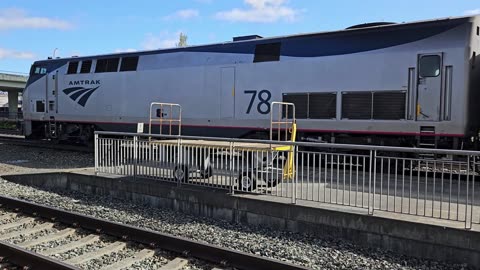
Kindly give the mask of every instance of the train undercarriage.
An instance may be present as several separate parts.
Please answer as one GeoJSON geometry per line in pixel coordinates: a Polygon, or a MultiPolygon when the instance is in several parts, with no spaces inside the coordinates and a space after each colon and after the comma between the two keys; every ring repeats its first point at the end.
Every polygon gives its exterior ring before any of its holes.
{"type": "MultiPolygon", "coordinates": [[[[428,133],[424,136],[382,135],[337,133],[310,133],[298,131],[297,141],[304,142],[329,143],[360,145],[369,145],[388,146],[414,148],[448,149],[457,150],[478,150],[478,137],[458,137],[436,136],[428,133]]],[[[105,131],[111,130],[92,123],[80,123],[32,121],[32,132],[29,138],[36,139],[48,139],[65,143],[90,145],[93,144],[94,130],[105,131]]],[[[252,139],[269,140],[269,133],[266,131],[251,131],[245,130],[227,135],[220,132],[220,136],[216,132],[207,132],[204,127],[198,135],[195,129],[185,129],[184,135],[214,137],[237,137],[245,139],[252,139]]],[[[124,132],[135,132],[135,127],[133,126],[118,127],[111,131],[124,132]]],[[[218,128],[212,128],[212,131],[216,131],[218,128]]]]}
{"type": "Polygon", "coordinates": [[[59,122],[52,123],[50,122],[32,122],[32,133],[27,138],[34,139],[51,139],[49,140],[65,143],[75,144],[90,145],[93,143],[94,133],[95,129],[95,125],[93,124],[67,123],[59,122]]]}

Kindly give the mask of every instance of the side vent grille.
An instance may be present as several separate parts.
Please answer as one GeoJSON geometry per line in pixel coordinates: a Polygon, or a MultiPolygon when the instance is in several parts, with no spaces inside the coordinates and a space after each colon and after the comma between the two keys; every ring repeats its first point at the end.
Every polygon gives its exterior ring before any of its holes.
{"type": "Polygon", "coordinates": [[[309,118],[314,119],[331,119],[336,118],[336,93],[311,93],[309,96],[309,118]]]}
{"type": "MultiPolygon", "coordinates": [[[[287,93],[283,94],[283,102],[289,102],[295,105],[296,114],[296,118],[301,119],[332,119],[336,118],[336,93],[329,92],[331,93],[287,93]]],[[[289,117],[293,117],[290,114],[289,117]]]]}
{"type": "Polygon", "coordinates": [[[352,92],[348,93],[342,93],[342,119],[372,119],[372,92],[352,92]]]}
{"type": "Polygon", "coordinates": [[[405,119],[406,92],[375,92],[373,96],[373,119],[384,120],[398,120],[405,119]]]}
{"type": "MultiPolygon", "coordinates": [[[[307,119],[308,117],[308,94],[304,93],[300,94],[296,94],[291,93],[293,94],[284,94],[283,97],[283,102],[289,102],[294,104],[295,108],[296,118],[301,119],[307,119]]],[[[289,114],[288,118],[292,118],[292,116],[290,111],[289,114]]]]}
{"type": "Polygon", "coordinates": [[[406,91],[378,91],[374,92],[348,92],[342,94],[342,119],[358,119],[387,120],[398,120],[405,119],[406,109],[406,91]]]}

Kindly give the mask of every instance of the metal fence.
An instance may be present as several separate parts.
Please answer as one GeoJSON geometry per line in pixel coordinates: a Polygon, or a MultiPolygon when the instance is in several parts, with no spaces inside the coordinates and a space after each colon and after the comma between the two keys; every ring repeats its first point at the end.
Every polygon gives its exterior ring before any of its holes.
{"type": "Polygon", "coordinates": [[[115,174],[154,179],[171,182],[181,185],[198,185],[231,190],[230,193],[242,192],[289,198],[293,204],[300,200],[340,205],[365,209],[370,215],[377,211],[382,211],[464,222],[466,230],[472,227],[472,223],[480,224],[480,214],[479,189],[476,179],[480,169],[479,162],[480,152],[447,150],[313,143],[302,143],[179,136],[132,134],[104,132],[95,132],[95,173],[115,174]]]}

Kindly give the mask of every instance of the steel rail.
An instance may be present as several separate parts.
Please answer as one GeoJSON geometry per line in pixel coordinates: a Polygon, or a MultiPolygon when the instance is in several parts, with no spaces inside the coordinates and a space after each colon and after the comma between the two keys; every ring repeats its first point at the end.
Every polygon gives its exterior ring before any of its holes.
{"type": "Polygon", "coordinates": [[[88,230],[94,231],[105,234],[148,245],[153,248],[158,248],[194,257],[206,261],[240,269],[264,270],[271,269],[294,270],[306,270],[307,268],[287,263],[242,252],[232,250],[175,236],[170,235],[101,219],[87,216],[82,214],[73,213],[47,206],[42,205],[4,196],[0,196],[0,206],[8,208],[15,209],[22,212],[52,220],[72,226],[76,226],[88,230]]]}
{"type": "Polygon", "coordinates": [[[70,265],[64,263],[58,260],[52,259],[48,257],[42,255],[2,241],[0,241],[0,255],[3,259],[7,259],[9,263],[24,267],[21,269],[38,269],[61,270],[79,270],[80,268],[70,265]]]}
{"type": "Polygon", "coordinates": [[[18,136],[21,136],[22,135],[20,131],[15,129],[0,128],[0,135],[18,136]]]}
{"type": "Polygon", "coordinates": [[[93,153],[93,148],[82,146],[58,144],[53,143],[49,141],[31,140],[20,137],[9,135],[8,134],[4,135],[0,134],[0,142],[21,146],[25,146],[39,148],[50,149],[54,150],[71,151],[80,152],[93,153]]]}

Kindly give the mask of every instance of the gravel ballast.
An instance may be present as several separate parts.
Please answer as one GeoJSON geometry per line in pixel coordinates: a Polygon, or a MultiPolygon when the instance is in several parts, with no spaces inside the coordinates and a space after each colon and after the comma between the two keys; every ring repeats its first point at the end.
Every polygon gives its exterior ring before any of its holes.
{"type": "MultiPolygon", "coordinates": [[[[166,209],[152,208],[119,200],[61,190],[43,190],[32,187],[19,185],[0,178],[0,194],[6,195],[96,217],[150,229],[241,251],[285,261],[315,269],[469,269],[464,265],[450,265],[444,263],[408,257],[377,249],[372,249],[361,247],[340,239],[322,238],[294,233],[275,231],[263,228],[251,227],[200,217],[191,216],[166,209]]],[[[0,174],[25,173],[56,169],[73,169],[93,166],[93,154],[33,148],[12,145],[0,144],[0,174]]]]}

